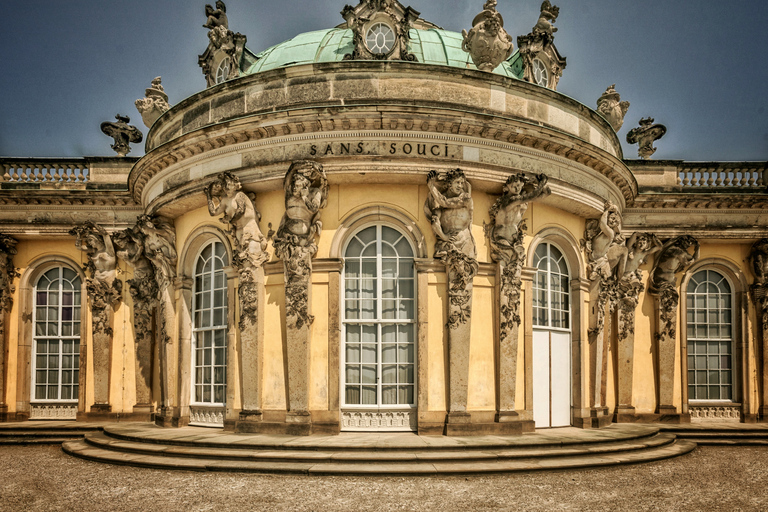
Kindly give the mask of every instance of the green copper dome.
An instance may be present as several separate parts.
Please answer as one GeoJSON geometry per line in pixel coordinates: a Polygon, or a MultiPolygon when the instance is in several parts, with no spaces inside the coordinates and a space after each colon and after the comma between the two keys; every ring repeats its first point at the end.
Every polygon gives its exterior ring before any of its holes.
{"type": "MultiPolygon", "coordinates": [[[[333,28],[324,30],[302,33],[289,40],[267,49],[256,55],[256,62],[243,70],[244,74],[255,74],[263,71],[295,65],[325,62],[333,62],[342,61],[345,55],[353,53],[353,32],[346,28],[333,28]]],[[[419,63],[448,66],[464,69],[476,69],[468,53],[462,50],[462,35],[457,33],[435,28],[428,29],[411,29],[409,51],[417,57],[419,63]]],[[[494,73],[510,77],[521,79],[523,74],[521,59],[516,51],[510,58],[495,69],[494,73]]]]}

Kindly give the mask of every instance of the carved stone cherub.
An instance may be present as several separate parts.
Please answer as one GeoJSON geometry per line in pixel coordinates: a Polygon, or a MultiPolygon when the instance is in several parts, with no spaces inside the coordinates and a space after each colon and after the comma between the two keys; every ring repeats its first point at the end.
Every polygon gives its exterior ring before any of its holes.
{"type": "Polygon", "coordinates": [[[221,26],[228,30],[228,19],[226,13],[226,8],[225,4],[222,0],[218,0],[215,2],[216,8],[215,10],[210,4],[205,6],[206,23],[202,26],[205,28],[212,29],[221,26]]]}
{"type": "Polygon", "coordinates": [[[599,220],[587,220],[585,234],[585,247],[590,263],[588,268],[592,281],[600,276],[608,278],[614,275],[623,276],[628,254],[625,239],[621,232],[621,218],[619,208],[610,201],[606,201],[603,214],[599,220]]]}
{"type": "MultiPolygon", "coordinates": [[[[520,240],[520,223],[528,207],[528,202],[538,198],[547,196],[552,192],[547,186],[548,177],[542,173],[534,177],[522,173],[510,175],[503,188],[503,194],[494,204],[489,211],[491,222],[486,228],[492,247],[492,255],[496,260],[503,259],[507,262],[508,256],[503,253],[513,249],[517,251],[523,249],[520,240]]],[[[522,253],[517,255],[522,258],[522,253]]]]}
{"type": "Polygon", "coordinates": [[[267,247],[267,241],[259,227],[260,214],[255,210],[253,199],[242,191],[242,186],[238,178],[229,172],[225,172],[218,175],[216,180],[205,190],[210,215],[215,216],[223,214],[222,222],[228,224],[237,243],[239,250],[245,254],[240,255],[254,260],[254,265],[264,261],[268,256],[265,251],[267,247]]]}
{"type": "Polygon", "coordinates": [[[455,169],[445,174],[441,179],[436,171],[430,171],[427,177],[427,184],[430,191],[424,206],[424,210],[432,225],[433,230],[437,238],[435,250],[435,258],[444,259],[452,252],[457,252],[473,260],[477,257],[475,244],[471,231],[471,227],[473,216],[473,201],[471,197],[472,188],[461,169],[455,169]]]}
{"type": "Polygon", "coordinates": [[[621,101],[621,97],[615,89],[615,84],[612,84],[600,97],[597,101],[597,111],[610,123],[614,130],[618,132],[623,125],[624,119],[630,105],[629,101],[621,101]]]}
{"type": "Polygon", "coordinates": [[[639,144],[638,155],[644,159],[649,159],[651,155],[655,153],[656,149],[653,145],[654,141],[658,140],[665,135],[667,129],[664,125],[658,124],[654,124],[654,119],[649,117],[643,118],[639,121],[640,126],[632,129],[627,134],[626,140],[629,144],[639,144]]]}
{"type": "Polygon", "coordinates": [[[143,134],[134,126],[129,125],[130,117],[118,114],[115,117],[118,122],[103,122],[100,126],[102,132],[114,139],[114,143],[111,147],[119,156],[124,157],[130,152],[130,147],[129,143],[140,143],[143,139],[143,134]]]}
{"type": "Polygon", "coordinates": [[[755,279],[754,283],[755,285],[764,286],[768,284],[768,238],[764,238],[757,241],[752,247],[749,257],[749,259],[755,279]]]}
{"type": "Polygon", "coordinates": [[[694,262],[699,259],[700,251],[700,247],[698,241],[690,235],[683,235],[671,239],[664,243],[657,257],[649,278],[649,292],[653,294],[658,294],[666,290],[674,290],[676,286],[676,274],[681,271],[694,262]],[[694,247],[693,254],[689,253],[689,247],[694,247]]]}
{"type": "Polygon", "coordinates": [[[462,49],[469,54],[477,68],[482,71],[492,71],[512,54],[513,48],[512,37],[503,29],[503,19],[496,9],[497,0],[488,0],[485,4],[482,12],[476,16],[472,22],[473,26],[469,32],[462,30],[463,41],[462,49]]]}

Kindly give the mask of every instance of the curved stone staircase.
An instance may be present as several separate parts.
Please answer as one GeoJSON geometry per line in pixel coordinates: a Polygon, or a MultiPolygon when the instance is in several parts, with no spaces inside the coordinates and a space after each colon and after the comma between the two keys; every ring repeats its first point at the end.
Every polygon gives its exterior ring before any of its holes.
{"type": "Polygon", "coordinates": [[[187,470],[332,475],[413,475],[495,473],[552,469],[573,469],[655,461],[688,453],[697,445],[693,442],[679,439],[672,433],[659,432],[659,428],[645,425],[615,425],[601,430],[555,429],[519,436],[482,436],[464,437],[420,436],[413,434],[343,433],[337,436],[313,436],[309,437],[233,434],[201,428],[163,429],[148,425],[115,424],[105,426],[101,432],[86,434],[84,439],[64,442],[62,446],[66,453],[92,461],[154,468],[187,470]]]}

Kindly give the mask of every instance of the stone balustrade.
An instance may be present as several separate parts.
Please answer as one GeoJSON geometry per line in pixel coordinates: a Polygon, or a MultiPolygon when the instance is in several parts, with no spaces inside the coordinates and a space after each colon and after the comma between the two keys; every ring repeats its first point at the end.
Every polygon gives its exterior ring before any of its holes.
{"type": "Polygon", "coordinates": [[[716,191],[750,191],[754,192],[763,191],[767,185],[765,177],[768,163],[764,162],[692,162],[651,160],[645,161],[637,161],[633,160],[625,162],[634,175],[640,188],[662,189],[685,192],[695,192],[706,193],[716,191]]]}
{"type": "Polygon", "coordinates": [[[0,184],[27,185],[34,184],[42,188],[84,188],[89,184],[96,183],[113,185],[125,185],[127,181],[127,176],[137,159],[133,158],[107,157],[63,158],[7,158],[0,158],[0,184]]]}
{"type": "Polygon", "coordinates": [[[90,169],[85,159],[11,159],[0,159],[0,165],[2,169],[2,182],[21,183],[60,183],[64,184],[75,183],[85,183],[89,181],[90,169]]]}

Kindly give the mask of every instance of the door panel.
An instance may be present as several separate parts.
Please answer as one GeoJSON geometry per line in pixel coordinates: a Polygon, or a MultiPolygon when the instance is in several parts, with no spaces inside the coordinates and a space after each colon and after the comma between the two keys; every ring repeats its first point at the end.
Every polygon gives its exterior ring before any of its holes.
{"type": "Polygon", "coordinates": [[[570,426],[571,372],[570,333],[558,332],[550,332],[551,389],[551,404],[551,427],[570,426]]]}
{"type": "Polygon", "coordinates": [[[540,331],[534,330],[533,335],[533,351],[532,355],[533,365],[533,415],[536,428],[543,428],[550,427],[550,362],[549,345],[550,333],[547,331],[540,331]]]}

